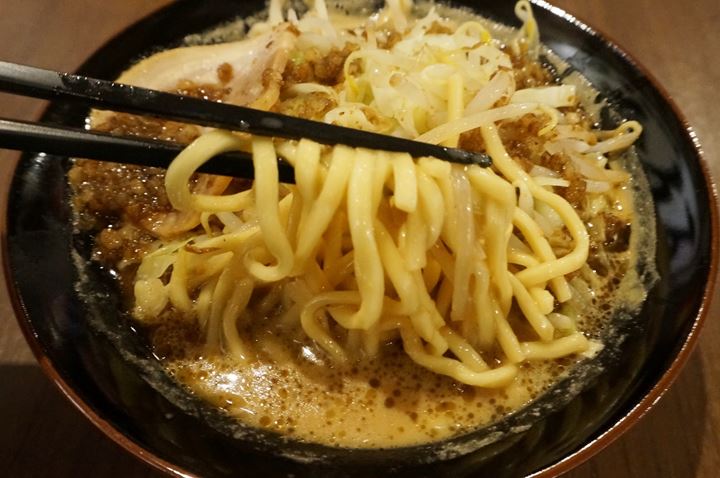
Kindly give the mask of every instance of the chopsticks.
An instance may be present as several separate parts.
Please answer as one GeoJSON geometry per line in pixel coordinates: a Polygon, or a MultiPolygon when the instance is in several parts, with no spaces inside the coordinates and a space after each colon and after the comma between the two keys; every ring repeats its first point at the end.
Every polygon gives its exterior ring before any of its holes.
{"type": "Polygon", "coordinates": [[[0,91],[45,99],[55,99],[60,98],[84,102],[96,108],[158,117],[188,123],[249,133],[264,136],[271,136],[292,139],[308,138],[320,143],[332,145],[337,144],[396,152],[406,152],[415,157],[430,156],[460,164],[475,164],[485,167],[492,165],[489,156],[460,149],[441,146],[293,117],[276,113],[195,98],[71,74],[0,61],[0,91]]]}
{"type": "MultiPolygon", "coordinates": [[[[0,118],[0,147],[17,150],[39,152],[56,155],[71,156],[167,169],[171,161],[184,149],[185,145],[172,142],[134,137],[115,136],[107,133],[95,132],[61,126],[37,124],[0,118]]],[[[212,158],[197,170],[201,172],[250,179],[254,178],[254,169],[251,154],[246,152],[234,152],[219,155],[212,158]]],[[[286,162],[278,161],[279,178],[281,182],[294,183],[294,169],[286,162]]]]}

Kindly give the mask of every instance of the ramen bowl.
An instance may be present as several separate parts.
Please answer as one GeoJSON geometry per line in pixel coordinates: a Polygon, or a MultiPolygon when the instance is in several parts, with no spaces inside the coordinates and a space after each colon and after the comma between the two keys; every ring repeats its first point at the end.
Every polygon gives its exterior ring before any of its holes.
{"type": "MultiPolygon", "coordinates": [[[[26,336],[46,373],[93,422],[119,444],[154,466],[176,476],[234,477],[240,470],[250,474],[309,476],[389,474],[421,476],[487,474],[494,476],[554,475],[584,460],[622,433],[662,395],[685,362],[700,329],[715,274],[717,222],[714,197],[697,145],[675,108],[637,63],[591,28],[541,2],[534,7],[544,43],[592,82],[619,116],[639,120],[645,130],[636,147],[652,190],[656,213],[657,267],[660,278],[652,289],[642,311],[622,321],[621,339],[607,346],[592,364],[578,369],[530,405],[485,428],[457,438],[427,445],[380,450],[350,450],[290,441],[265,431],[238,427],[217,410],[190,395],[168,378],[140,335],[124,315],[116,287],[103,271],[84,262],[90,247],[86,239],[73,233],[66,178],[68,161],[41,155],[25,155],[18,167],[10,193],[5,242],[6,266],[17,315],[26,336]]],[[[103,47],[80,70],[80,74],[113,79],[134,61],[151,52],[178,45],[186,35],[201,32],[238,17],[248,17],[262,7],[261,2],[193,1],[179,1],[134,25],[103,47]]],[[[56,103],[51,105],[42,119],[77,126],[83,124],[88,112],[83,106],[56,103]]],[[[472,2],[474,11],[501,23],[515,24],[512,9],[496,2],[472,2]]]]}

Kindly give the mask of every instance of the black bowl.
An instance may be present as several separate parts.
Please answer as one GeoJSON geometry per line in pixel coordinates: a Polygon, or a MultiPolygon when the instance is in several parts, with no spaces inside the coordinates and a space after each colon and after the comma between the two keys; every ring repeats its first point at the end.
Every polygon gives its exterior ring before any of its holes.
{"type": "MultiPolygon", "coordinates": [[[[73,235],[66,180],[67,160],[41,155],[25,155],[19,164],[10,193],[5,242],[5,258],[11,292],[21,326],[40,363],[57,385],[96,425],[126,449],[155,466],[177,476],[226,477],[244,471],[255,475],[338,476],[384,473],[419,476],[489,474],[493,476],[548,475],[562,472],[597,452],[646,412],[673,381],[696,339],[716,270],[717,213],[711,185],[693,136],[670,101],[634,60],[591,28],[542,2],[534,6],[544,43],[591,81],[620,116],[640,120],[645,130],[636,148],[651,185],[657,216],[657,268],[661,276],[640,314],[623,319],[622,340],[607,348],[593,365],[573,371],[572,384],[582,383],[582,393],[568,393],[569,382],[560,383],[532,405],[481,431],[439,444],[390,450],[343,450],[288,442],[270,433],[255,430],[241,438],[232,438],[239,429],[218,411],[191,397],[169,380],[123,313],[115,287],[103,271],[85,262],[87,240],[73,235]],[[488,443],[473,452],[447,460],[437,460],[440,449],[479,441],[488,443]],[[287,455],[316,458],[311,462],[288,459],[287,455]]],[[[112,80],[137,59],[153,51],[178,45],[185,36],[258,11],[261,2],[217,0],[181,0],[137,23],[104,46],[81,67],[79,73],[112,80]]],[[[81,126],[89,110],[79,105],[52,103],[42,120],[81,126]]],[[[454,2],[468,5],[481,14],[506,24],[516,23],[511,7],[499,1],[454,2]]]]}

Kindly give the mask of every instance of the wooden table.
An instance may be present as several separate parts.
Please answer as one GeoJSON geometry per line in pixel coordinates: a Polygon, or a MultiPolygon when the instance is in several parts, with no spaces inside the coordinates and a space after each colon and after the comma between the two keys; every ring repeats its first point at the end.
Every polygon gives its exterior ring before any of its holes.
{"type": "MultiPolygon", "coordinates": [[[[0,475],[11,477],[154,477],[160,474],[126,453],[89,424],[71,404],[67,402],[41,372],[19,330],[3,282],[0,288],[0,475]]],[[[608,0],[593,2],[554,1],[559,5],[609,35],[645,65],[673,97],[697,132],[714,176],[720,178],[720,62],[717,57],[720,46],[720,3],[716,0],[677,1],[671,0],[608,0]]],[[[575,477],[717,477],[720,470],[720,301],[714,300],[701,340],[684,371],[669,392],[638,425],[598,455],[566,476],[575,477]]],[[[165,4],[169,0],[0,0],[0,59],[72,72],[100,45],[129,24],[165,4]]],[[[44,107],[42,102],[0,94],[0,116],[28,119],[35,119],[44,107]]],[[[7,190],[16,153],[0,150],[0,207],[4,211],[7,190]]]]}

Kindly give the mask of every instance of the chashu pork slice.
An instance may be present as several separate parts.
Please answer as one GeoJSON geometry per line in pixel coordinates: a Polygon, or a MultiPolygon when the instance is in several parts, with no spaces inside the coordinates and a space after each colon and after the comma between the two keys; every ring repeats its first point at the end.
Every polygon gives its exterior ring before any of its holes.
{"type": "MultiPolygon", "coordinates": [[[[182,47],[163,51],[145,58],[124,72],[116,81],[122,83],[164,91],[176,91],[178,84],[188,81],[198,85],[219,84],[218,71],[224,65],[229,65],[232,69],[232,77],[221,85],[230,92],[223,98],[223,102],[267,110],[278,100],[282,83],[282,75],[288,60],[290,51],[295,47],[296,35],[289,30],[288,25],[281,25],[265,33],[255,37],[233,42],[209,45],[182,47]]],[[[92,119],[92,124],[102,121],[104,114],[113,114],[106,112],[94,112],[92,119]]]]}

